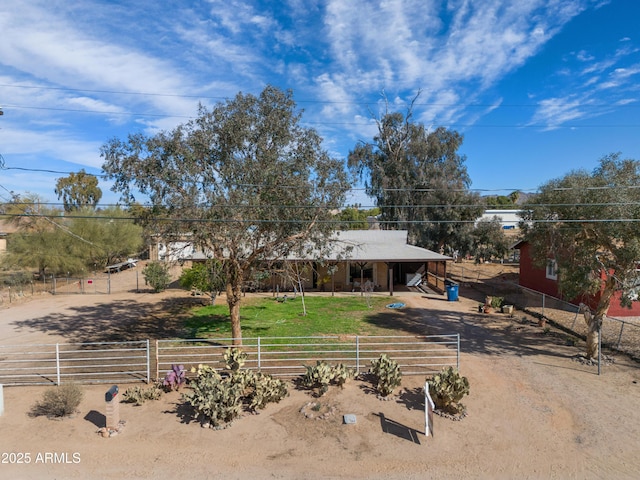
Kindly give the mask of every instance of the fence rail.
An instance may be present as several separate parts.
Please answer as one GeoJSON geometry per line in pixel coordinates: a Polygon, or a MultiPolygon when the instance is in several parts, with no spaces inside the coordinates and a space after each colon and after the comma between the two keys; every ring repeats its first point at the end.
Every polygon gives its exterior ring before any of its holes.
{"type": "MultiPolygon", "coordinates": [[[[246,368],[257,369],[275,376],[292,377],[305,373],[305,366],[321,360],[331,364],[342,363],[360,373],[371,361],[384,353],[398,362],[404,375],[415,375],[436,373],[446,366],[459,367],[460,340],[458,334],[416,337],[398,336],[347,336],[244,338],[242,350],[247,354],[246,368]]],[[[189,340],[156,340],[156,377],[158,378],[174,364],[183,364],[187,370],[201,363],[210,365],[216,368],[224,368],[224,351],[232,345],[233,339],[217,339],[213,341],[204,341],[200,339],[189,340]]]]}
{"type": "MultiPolygon", "coordinates": [[[[119,383],[150,382],[152,378],[161,379],[174,363],[184,365],[187,371],[199,364],[207,364],[219,369],[225,369],[223,354],[233,343],[233,339],[192,339],[188,340],[169,340],[120,342],[0,346],[0,385],[59,385],[65,383],[119,383]]],[[[407,336],[378,337],[364,336],[345,336],[244,338],[242,349],[248,356],[244,367],[283,377],[295,377],[305,372],[304,365],[311,365],[320,359],[332,364],[342,363],[354,369],[359,373],[369,365],[370,361],[385,353],[398,362],[404,375],[426,375],[437,372],[449,365],[460,368],[460,339],[458,334],[415,337],[407,336]]]]}
{"type": "Polygon", "coordinates": [[[145,381],[150,381],[149,361],[150,357],[149,340],[143,341],[95,343],[51,344],[37,344],[14,346],[0,345],[0,384],[9,385],[44,385],[68,383],[123,383],[145,381]]]}
{"type": "Polygon", "coordinates": [[[125,279],[121,273],[101,272],[86,276],[57,276],[48,275],[41,280],[36,280],[9,285],[0,283],[0,305],[13,303],[25,299],[45,295],[101,295],[127,291],[131,290],[134,282],[136,292],[144,287],[144,279],[139,269],[134,271],[125,279]],[[135,275],[133,283],[130,278],[135,275]]]}

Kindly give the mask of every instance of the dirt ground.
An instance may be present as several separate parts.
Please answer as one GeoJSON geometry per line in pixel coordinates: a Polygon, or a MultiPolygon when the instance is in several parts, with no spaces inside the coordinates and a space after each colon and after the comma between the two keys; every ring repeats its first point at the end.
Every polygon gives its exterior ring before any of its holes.
{"type": "MultiPolygon", "coordinates": [[[[127,422],[119,435],[104,439],[96,432],[105,420],[104,386],[84,386],[85,397],[76,416],[59,421],[27,416],[32,405],[41,397],[44,387],[4,387],[4,413],[0,418],[0,479],[137,478],[243,479],[247,478],[302,479],[457,479],[461,478],[548,479],[636,479],[640,470],[640,365],[618,354],[597,376],[597,368],[576,362],[575,357],[584,348],[580,343],[571,347],[562,332],[546,332],[519,311],[512,319],[502,314],[478,314],[476,292],[461,286],[459,302],[448,302],[442,296],[396,293],[394,299],[407,305],[394,314],[401,333],[460,333],[462,340],[461,373],[470,380],[471,394],[463,400],[469,415],[460,422],[434,416],[434,436],[424,436],[424,377],[407,377],[391,401],[380,401],[365,381],[353,380],[342,390],[335,388],[318,400],[336,413],[324,419],[306,418],[299,410],[314,397],[291,386],[289,397],[255,415],[245,415],[226,430],[210,430],[183,418],[178,392],[165,395],[161,400],[138,406],[120,404],[120,418],[127,422]],[[343,424],[343,414],[355,414],[356,424],[343,424]]],[[[160,295],[128,293],[106,296],[77,295],[38,298],[0,310],[0,344],[19,344],[113,338],[118,339],[133,331],[148,338],[155,327],[168,335],[177,326],[161,314],[185,293],[170,291],[160,295]]]]}

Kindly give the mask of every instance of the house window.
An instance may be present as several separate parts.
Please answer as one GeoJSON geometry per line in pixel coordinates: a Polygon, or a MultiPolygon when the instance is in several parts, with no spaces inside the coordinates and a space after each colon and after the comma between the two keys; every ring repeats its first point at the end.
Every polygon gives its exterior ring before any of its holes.
{"type": "Polygon", "coordinates": [[[366,264],[363,269],[362,264],[350,264],[349,272],[350,278],[350,283],[357,283],[359,287],[361,277],[364,281],[369,280],[373,280],[373,268],[370,264],[366,264]]]}
{"type": "Polygon", "coordinates": [[[549,279],[553,280],[557,280],[557,263],[556,261],[552,259],[548,259],[547,261],[546,274],[546,278],[549,279]]]}

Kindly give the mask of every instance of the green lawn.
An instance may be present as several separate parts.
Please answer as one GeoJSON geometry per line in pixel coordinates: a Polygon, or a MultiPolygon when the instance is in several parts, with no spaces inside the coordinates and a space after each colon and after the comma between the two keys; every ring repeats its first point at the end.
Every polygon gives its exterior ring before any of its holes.
{"type": "MultiPolygon", "coordinates": [[[[368,316],[378,315],[382,312],[389,313],[390,309],[384,307],[393,301],[387,297],[369,297],[370,308],[367,304],[367,299],[359,296],[349,297],[305,296],[306,317],[303,313],[302,297],[290,298],[281,303],[274,298],[245,298],[241,306],[241,326],[244,337],[296,337],[345,334],[364,335],[380,335],[389,334],[388,330],[377,327],[365,321],[368,316]]],[[[185,322],[185,333],[192,338],[228,338],[232,335],[228,309],[226,302],[218,305],[196,308],[185,322]]]]}

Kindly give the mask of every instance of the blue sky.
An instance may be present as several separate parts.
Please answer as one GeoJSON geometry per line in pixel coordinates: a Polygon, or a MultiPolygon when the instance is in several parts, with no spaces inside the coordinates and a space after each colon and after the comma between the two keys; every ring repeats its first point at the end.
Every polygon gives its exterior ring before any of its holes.
{"type": "MultiPolygon", "coordinates": [[[[0,171],[0,203],[14,194],[36,193],[55,203],[55,179],[81,169],[97,174],[101,172],[100,146],[111,138],[138,132],[151,134],[187,121],[196,114],[199,102],[208,106],[242,92],[258,94],[267,83],[293,91],[305,124],[318,130],[331,154],[345,159],[357,141],[371,141],[376,130],[372,117],[383,114],[386,100],[391,110],[404,111],[419,90],[414,118],[432,128],[443,125],[463,133],[465,140],[460,152],[465,155],[473,189],[485,194],[505,194],[518,189],[531,192],[549,180],[579,168],[593,169],[603,155],[618,151],[628,158],[640,159],[640,2],[634,0],[305,0],[258,1],[218,0],[174,1],[142,0],[130,1],[4,0],[0,5],[0,105],[5,113],[0,119],[0,148],[5,168],[0,171]]],[[[103,203],[114,203],[118,198],[102,180],[103,203]]],[[[371,205],[357,190],[351,200],[371,205]]]]}

